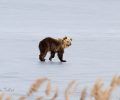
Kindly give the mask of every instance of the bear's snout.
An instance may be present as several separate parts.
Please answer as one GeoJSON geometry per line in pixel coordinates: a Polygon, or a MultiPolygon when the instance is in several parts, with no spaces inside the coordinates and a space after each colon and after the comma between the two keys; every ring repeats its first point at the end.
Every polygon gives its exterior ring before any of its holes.
{"type": "Polygon", "coordinates": [[[70,43],[66,46],[71,46],[73,44],[70,43]]]}

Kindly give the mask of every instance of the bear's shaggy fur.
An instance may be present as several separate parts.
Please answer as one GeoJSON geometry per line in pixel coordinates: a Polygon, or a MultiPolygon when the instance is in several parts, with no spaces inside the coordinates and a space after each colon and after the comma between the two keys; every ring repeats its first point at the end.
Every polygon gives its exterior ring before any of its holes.
{"type": "Polygon", "coordinates": [[[40,40],[39,47],[40,53],[39,57],[40,61],[45,61],[45,57],[48,51],[50,51],[51,54],[49,59],[51,62],[52,58],[54,58],[56,52],[58,55],[58,57],[61,62],[66,62],[66,60],[63,60],[63,57],[64,49],[70,46],[71,44],[72,39],[68,37],[64,37],[63,39],[56,39],[49,37],[46,38],[41,41],[40,40]]]}

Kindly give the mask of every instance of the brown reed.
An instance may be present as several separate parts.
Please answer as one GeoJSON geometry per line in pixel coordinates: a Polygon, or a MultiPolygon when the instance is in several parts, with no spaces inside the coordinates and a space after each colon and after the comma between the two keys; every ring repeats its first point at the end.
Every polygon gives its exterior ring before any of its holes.
{"type": "Polygon", "coordinates": [[[70,96],[73,91],[72,92],[74,85],[75,87],[76,81],[75,82],[74,80],[70,82],[67,87],[65,91],[65,100],[70,100],[70,96]]]}
{"type": "MultiPolygon", "coordinates": [[[[111,81],[109,86],[105,88],[104,85],[103,81],[101,79],[97,80],[93,86],[92,85],[91,91],[89,91],[91,95],[89,98],[87,96],[87,89],[85,88],[81,91],[80,98],[79,100],[86,100],[87,97],[89,100],[110,100],[111,98],[111,94],[112,96],[113,90],[114,92],[116,88],[120,86],[120,76],[114,76],[111,81]]],[[[40,90],[41,85],[45,82],[47,82],[44,94],[46,95],[42,96],[34,97],[35,99],[36,100],[57,100],[58,94],[58,89],[57,85],[54,89],[54,93],[52,97],[51,95],[50,97],[52,88],[51,85],[51,81],[47,78],[40,78],[36,80],[31,86],[26,96],[21,96],[17,99],[20,100],[29,100],[29,98],[27,97],[32,96],[33,93],[38,91],[39,88],[40,90]],[[49,96],[49,99],[48,98],[49,96]]],[[[74,91],[76,86],[77,86],[76,84],[76,80],[75,82],[74,80],[70,82],[65,90],[64,94],[65,96],[65,100],[70,100],[70,97],[74,91]]],[[[0,93],[0,100],[13,100],[11,99],[15,100],[16,99],[12,99],[14,98],[8,95],[6,94],[8,93],[0,93]]]]}
{"type": "Polygon", "coordinates": [[[54,95],[50,100],[56,100],[56,99],[58,96],[58,87],[56,85],[54,95]]]}
{"type": "Polygon", "coordinates": [[[48,81],[48,84],[47,84],[45,92],[47,96],[49,96],[51,91],[51,83],[52,82],[48,81]]]}
{"type": "Polygon", "coordinates": [[[31,86],[28,93],[28,96],[30,96],[35,92],[37,92],[41,85],[49,79],[45,78],[39,78],[41,79],[37,79],[31,86]]]}
{"type": "Polygon", "coordinates": [[[6,96],[5,100],[12,100],[11,97],[12,96],[6,96]]]}
{"type": "Polygon", "coordinates": [[[86,96],[87,92],[86,94],[87,89],[85,88],[84,88],[81,93],[80,100],[85,100],[86,96]]]}
{"type": "Polygon", "coordinates": [[[35,99],[37,100],[44,100],[44,97],[42,96],[40,96],[35,99]]]}
{"type": "Polygon", "coordinates": [[[17,99],[20,100],[26,100],[26,97],[25,96],[21,96],[17,99]]]}
{"type": "Polygon", "coordinates": [[[0,100],[3,100],[4,94],[5,93],[0,93],[0,100]]]}
{"type": "Polygon", "coordinates": [[[110,100],[112,92],[116,89],[115,88],[119,86],[120,84],[120,76],[114,76],[111,82],[110,86],[109,86],[105,89],[103,89],[103,81],[100,80],[96,81],[96,82],[93,87],[91,94],[95,99],[96,100],[110,100]]]}

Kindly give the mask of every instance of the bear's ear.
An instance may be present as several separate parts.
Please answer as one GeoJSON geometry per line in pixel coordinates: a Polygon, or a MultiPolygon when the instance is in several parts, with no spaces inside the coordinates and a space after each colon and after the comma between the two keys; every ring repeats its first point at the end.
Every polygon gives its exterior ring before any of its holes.
{"type": "Polygon", "coordinates": [[[66,35],[63,39],[63,40],[67,39],[66,35]]]}

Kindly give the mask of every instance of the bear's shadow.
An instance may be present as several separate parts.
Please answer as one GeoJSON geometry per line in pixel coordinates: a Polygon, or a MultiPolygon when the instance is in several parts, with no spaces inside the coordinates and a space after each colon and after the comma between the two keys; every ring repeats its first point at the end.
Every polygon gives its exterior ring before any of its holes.
{"type": "Polygon", "coordinates": [[[40,64],[43,65],[63,65],[67,63],[65,62],[53,61],[49,61],[41,62],[40,60],[40,64]]]}

